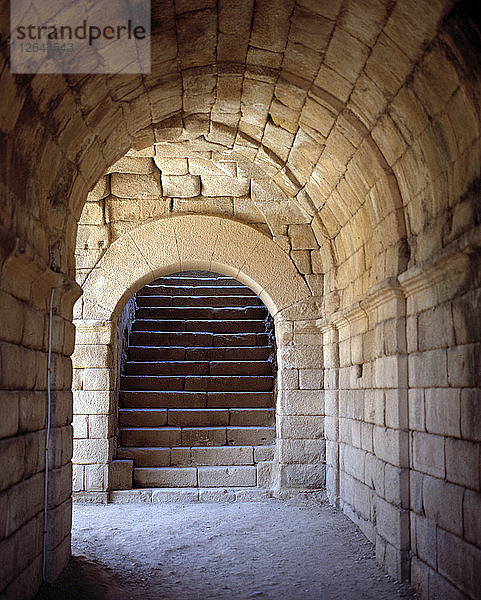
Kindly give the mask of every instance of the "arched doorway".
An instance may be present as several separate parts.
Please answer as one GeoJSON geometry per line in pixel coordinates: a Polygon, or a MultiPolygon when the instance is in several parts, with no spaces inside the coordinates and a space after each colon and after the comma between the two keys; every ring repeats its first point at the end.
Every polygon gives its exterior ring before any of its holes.
{"type": "MultiPolygon", "coordinates": [[[[123,329],[129,339],[120,340],[121,368],[116,459],[122,461],[116,471],[123,476],[111,481],[112,490],[136,488],[188,488],[191,496],[194,488],[209,488],[202,493],[212,498],[212,488],[223,488],[224,494],[239,488],[269,487],[275,437],[274,392],[275,366],[275,346],[273,321],[261,300],[248,288],[233,278],[206,271],[186,271],[159,278],[141,289],[124,309],[123,329]]],[[[112,500],[123,495],[111,492],[112,500]]]]}
{"type": "Polygon", "coordinates": [[[295,322],[302,319],[305,303],[311,293],[288,256],[270,239],[253,228],[232,220],[209,216],[187,215],[151,222],[138,228],[114,242],[84,284],[84,293],[79,310],[82,318],[77,320],[77,346],[73,359],[78,389],[74,390],[74,414],[80,425],[80,435],[74,432],[74,490],[78,498],[108,501],[113,481],[118,481],[120,465],[114,460],[116,445],[115,434],[119,380],[116,360],[122,311],[131,297],[146,284],[161,276],[187,270],[202,269],[233,277],[250,288],[264,303],[274,319],[276,332],[280,331],[278,351],[279,382],[275,402],[277,415],[276,448],[272,472],[271,489],[310,487],[318,488],[325,484],[325,465],[324,444],[319,419],[323,414],[323,397],[319,387],[300,387],[297,371],[304,368],[312,372],[322,370],[322,354],[321,335],[317,331],[318,345],[307,353],[302,332],[294,336],[295,322]],[[297,421],[308,420],[316,417],[316,427],[308,429],[313,444],[307,444],[306,435],[298,432],[297,421]],[[98,430],[90,423],[102,425],[98,430]],[[85,421],[89,426],[85,435],[85,421]]]}

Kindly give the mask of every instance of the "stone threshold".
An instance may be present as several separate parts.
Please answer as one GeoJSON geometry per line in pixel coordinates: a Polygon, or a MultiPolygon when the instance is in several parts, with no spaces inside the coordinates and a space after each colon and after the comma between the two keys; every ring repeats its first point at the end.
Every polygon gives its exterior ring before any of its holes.
{"type": "Polygon", "coordinates": [[[190,487],[182,488],[139,488],[127,490],[115,490],[108,492],[74,492],[72,496],[74,503],[91,504],[127,504],[150,503],[154,504],[165,503],[172,503],[187,504],[199,502],[252,502],[265,501],[270,499],[283,500],[283,501],[301,497],[305,499],[309,499],[321,504],[329,504],[325,488],[295,488],[275,491],[269,489],[253,487],[212,487],[208,488],[190,487]]]}
{"type": "Polygon", "coordinates": [[[105,504],[110,503],[114,504],[159,503],[179,503],[183,504],[199,502],[251,502],[268,500],[273,497],[273,492],[267,489],[251,487],[229,487],[193,488],[187,487],[183,488],[142,488],[127,490],[116,490],[109,492],[77,492],[73,494],[73,502],[78,503],[105,504]]]}

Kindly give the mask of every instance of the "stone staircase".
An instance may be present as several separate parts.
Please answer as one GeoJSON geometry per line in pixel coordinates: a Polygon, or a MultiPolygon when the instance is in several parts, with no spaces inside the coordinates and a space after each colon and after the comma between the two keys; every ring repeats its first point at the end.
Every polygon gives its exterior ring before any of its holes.
{"type": "Polygon", "coordinates": [[[131,461],[134,488],[248,488],[268,486],[275,436],[273,398],[273,373],[270,359],[274,351],[266,329],[267,310],[258,297],[248,288],[231,278],[208,272],[186,272],[158,279],[138,292],[135,320],[129,341],[128,357],[121,379],[119,418],[120,446],[117,451],[117,460],[131,461]]]}

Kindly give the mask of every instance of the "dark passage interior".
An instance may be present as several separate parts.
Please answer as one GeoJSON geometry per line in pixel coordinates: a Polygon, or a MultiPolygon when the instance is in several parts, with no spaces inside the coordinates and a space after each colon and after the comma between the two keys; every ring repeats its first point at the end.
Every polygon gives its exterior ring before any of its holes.
{"type": "Polygon", "coordinates": [[[209,272],[191,271],[163,277],[146,286],[137,294],[135,318],[129,340],[128,355],[121,379],[119,419],[120,443],[117,453],[117,459],[133,461],[133,486],[138,488],[229,487],[244,487],[263,486],[268,480],[275,439],[273,397],[273,371],[274,349],[271,336],[272,324],[266,308],[251,290],[234,279],[209,272]]]}

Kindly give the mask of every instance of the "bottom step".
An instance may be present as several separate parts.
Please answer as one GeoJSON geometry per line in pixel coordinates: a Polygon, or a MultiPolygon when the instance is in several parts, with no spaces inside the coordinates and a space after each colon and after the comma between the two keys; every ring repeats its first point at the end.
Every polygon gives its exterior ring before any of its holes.
{"type": "Polygon", "coordinates": [[[133,469],[133,479],[135,487],[151,487],[170,488],[193,487],[255,487],[258,483],[257,479],[258,466],[239,466],[225,465],[223,466],[209,466],[187,467],[159,467],[155,468],[137,467],[133,469]]]}
{"type": "Polygon", "coordinates": [[[139,489],[112,491],[109,494],[109,502],[120,504],[152,503],[156,504],[161,503],[179,503],[183,504],[199,502],[245,502],[264,501],[273,497],[271,491],[267,489],[247,487],[238,488],[232,487],[219,487],[217,488],[181,488],[151,489],[147,488],[139,489]]]}

